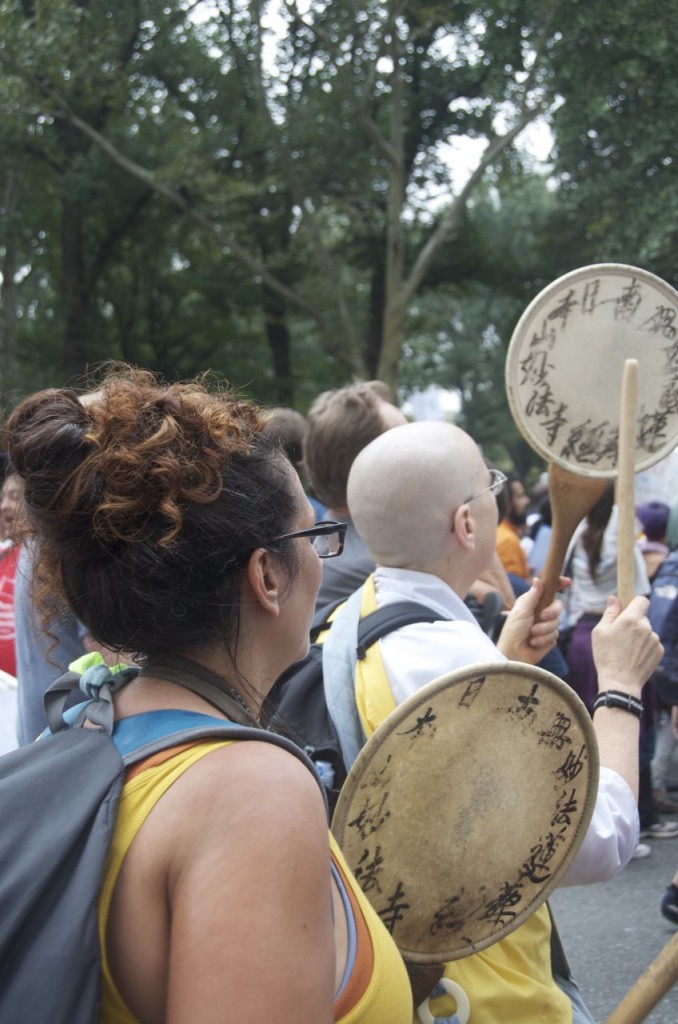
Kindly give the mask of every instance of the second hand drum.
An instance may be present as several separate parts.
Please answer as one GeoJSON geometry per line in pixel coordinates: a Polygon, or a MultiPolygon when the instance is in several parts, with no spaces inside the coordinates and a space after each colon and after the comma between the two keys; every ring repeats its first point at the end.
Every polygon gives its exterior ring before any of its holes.
{"type": "Polygon", "coordinates": [[[669,454],[678,442],[678,293],[659,278],[639,268],[622,264],[597,264],[576,270],[554,281],[531,302],[514,330],[506,360],[506,385],[511,414],[526,440],[549,464],[549,485],[553,514],[552,546],[544,571],[545,605],[554,594],[571,534],[603,492],[607,480],[616,477],[620,418],[620,399],[624,369],[628,360],[638,360],[639,377],[635,432],[635,471],[645,469],[669,454]]]}

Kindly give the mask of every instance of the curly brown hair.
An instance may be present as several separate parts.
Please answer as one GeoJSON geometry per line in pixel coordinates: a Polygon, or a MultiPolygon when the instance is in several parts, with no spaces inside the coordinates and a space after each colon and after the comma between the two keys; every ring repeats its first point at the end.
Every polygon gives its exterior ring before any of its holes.
{"type": "MultiPolygon", "coordinates": [[[[40,392],[21,402],[6,424],[7,446],[13,468],[25,481],[26,512],[38,549],[40,578],[60,592],[97,640],[113,648],[152,654],[180,651],[199,642],[221,638],[233,655],[237,646],[241,573],[251,551],[289,530],[298,511],[291,468],[283,453],[263,431],[265,417],[256,406],[227,392],[210,393],[201,381],[166,384],[148,371],[113,364],[93,392],[81,398],[73,391],[59,388],[40,392]]],[[[293,545],[275,548],[293,575],[296,567],[293,545]]]]}

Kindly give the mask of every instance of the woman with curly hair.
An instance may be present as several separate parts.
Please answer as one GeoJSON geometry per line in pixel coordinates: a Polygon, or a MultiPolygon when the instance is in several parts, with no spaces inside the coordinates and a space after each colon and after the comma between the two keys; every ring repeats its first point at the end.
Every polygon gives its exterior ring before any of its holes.
{"type": "MultiPolygon", "coordinates": [[[[265,417],[254,405],[225,394],[210,394],[198,383],[165,385],[148,372],[115,367],[86,400],[70,390],[45,390],[23,401],[8,423],[8,448],[13,468],[24,479],[26,508],[38,551],[43,579],[57,587],[96,640],[112,649],[136,652],[142,671],[114,695],[116,721],[167,709],[194,711],[255,726],[267,693],[284,668],[305,655],[321,568],[317,543],[326,543],[295,473],[279,447],[264,432],[265,417]],[[208,679],[214,688],[208,698],[182,684],[183,669],[208,679]]],[[[99,904],[103,976],[102,1024],[259,1021],[361,1024],[410,1024],[413,1010],[406,972],[391,937],[367,904],[330,839],[318,783],[297,758],[269,742],[212,740],[165,751],[127,773],[99,904]]]]}

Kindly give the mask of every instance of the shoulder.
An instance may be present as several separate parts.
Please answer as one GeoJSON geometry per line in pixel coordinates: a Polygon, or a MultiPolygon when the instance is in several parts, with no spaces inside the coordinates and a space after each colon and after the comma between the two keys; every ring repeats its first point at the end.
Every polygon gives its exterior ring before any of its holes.
{"type": "Polygon", "coordinates": [[[383,639],[382,657],[394,697],[398,704],[440,675],[484,663],[492,663],[505,660],[490,638],[485,634],[477,623],[460,620],[441,620],[431,623],[419,623],[407,626],[383,639]]]}
{"type": "Polygon", "coordinates": [[[675,577],[678,573],[678,551],[672,551],[663,560],[656,572],[653,582],[654,585],[662,581],[662,579],[669,577],[675,577]]]}
{"type": "Polygon", "coordinates": [[[319,786],[311,771],[293,754],[272,742],[253,740],[242,740],[220,746],[194,766],[190,771],[192,787],[204,791],[208,800],[218,799],[220,803],[232,802],[239,803],[264,791],[269,799],[273,797],[292,803],[296,801],[322,802],[319,786]]]}
{"type": "Polygon", "coordinates": [[[307,844],[310,851],[327,844],[327,818],[319,784],[308,768],[292,754],[269,742],[249,740],[221,745],[192,765],[168,792],[162,802],[162,832],[174,838],[169,857],[190,858],[206,855],[212,847],[223,852],[224,835],[229,834],[229,844],[255,847],[258,842],[272,842],[281,847],[289,841],[300,853],[307,844]]]}
{"type": "Polygon", "coordinates": [[[504,660],[494,642],[477,621],[471,621],[461,619],[444,619],[429,623],[422,623],[406,629],[416,628],[417,633],[412,635],[412,639],[418,639],[424,642],[429,641],[436,646],[447,663],[454,661],[461,667],[474,663],[482,656],[486,660],[504,660]]]}

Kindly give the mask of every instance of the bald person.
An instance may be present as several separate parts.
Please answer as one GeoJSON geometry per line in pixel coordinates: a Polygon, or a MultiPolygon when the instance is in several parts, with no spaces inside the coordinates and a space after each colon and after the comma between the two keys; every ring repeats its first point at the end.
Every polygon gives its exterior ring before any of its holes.
{"type": "MultiPolygon", "coordinates": [[[[388,711],[439,675],[476,663],[513,659],[535,664],[556,641],[560,605],[556,601],[536,617],[536,609],[542,590],[539,580],[515,602],[496,646],[483,632],[462,601],[474,579],[488,566],[494,553],[498,513],[495,495],[504,482],[503,475],[488,470],[475,443],[465,432],[449,424],[425,422],[397,427],[378,437],[355,458],[348,480],[348,499],[355,525],[378,566],[361,589],[350,598],[335,621],[326,643],[332,665],[354,675],[355,698],[365,733],[370,735],[388,711]],[[384,672],[365,674],[351,653],[359,618],[376,608],[401,600],[416,600],[440,614],[441,621],[408,625],[379,641],[378,650],[384,672]]],[[[639,720],[633,709],[645,682],[661,657],[661,646],[646,617],[647,600],[636,597],[624,612],[613,597],[593,636],[600,690],[626,694],[632,707],[602,706],[593,717],[601,761],[600,782],[592,822],[581,847],[562,884],[583,884],[612,878],[630,859],[638,840],[637,789],[639,720]]],[[[445,974],[465,990],[471,1005],[470,1024],[593,1023],[554,935],[549,910],[545,904],[507,938],[472,956],[446,966],[445,974]]]]}

